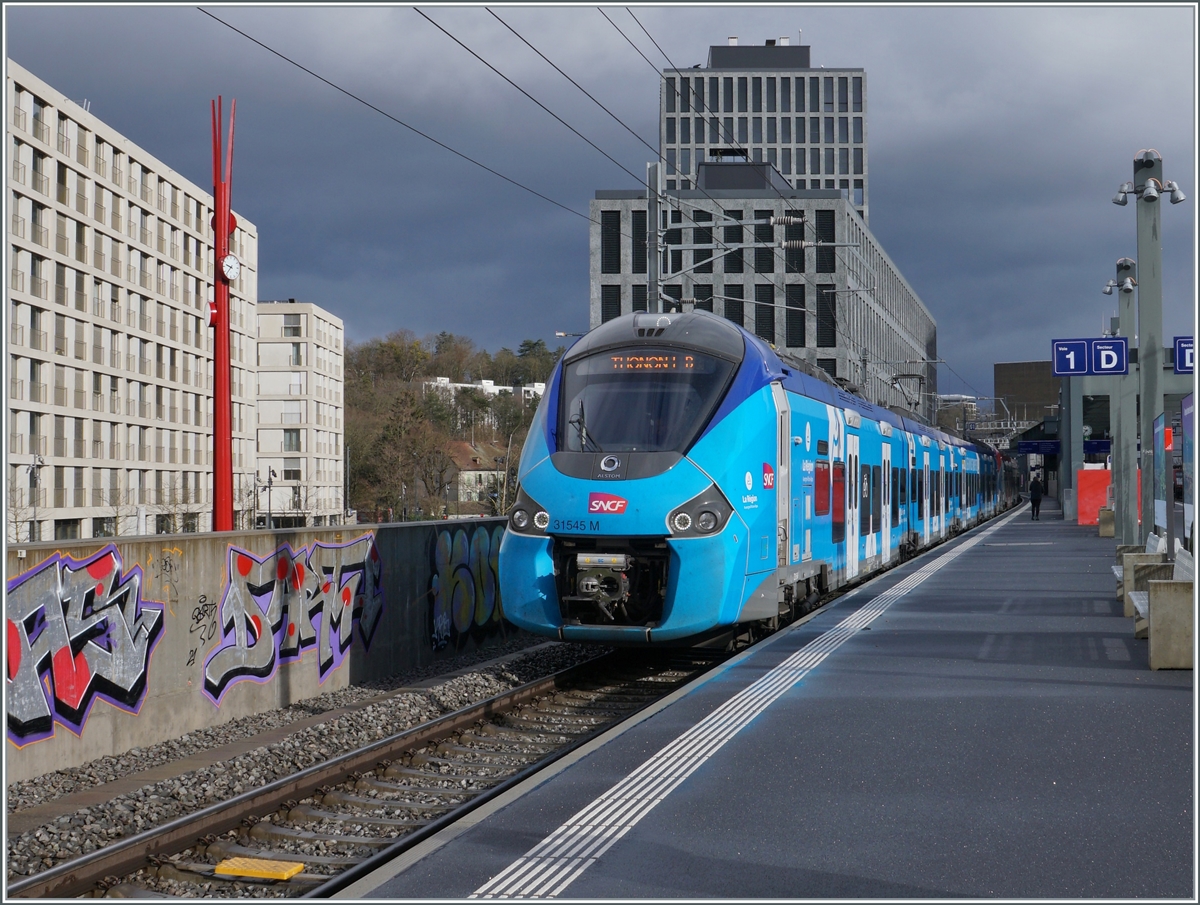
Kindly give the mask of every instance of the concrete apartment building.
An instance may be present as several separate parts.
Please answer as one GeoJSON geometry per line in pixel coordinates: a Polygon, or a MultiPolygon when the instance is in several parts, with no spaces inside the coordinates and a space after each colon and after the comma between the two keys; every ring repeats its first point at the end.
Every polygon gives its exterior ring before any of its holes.
{"type": "Polygon", "coordinates": [[[844,190],[864,223],[869,223],[869,177],[867,121],[868,98],[866,74],[862,68],[811,68],[810,45],[791,45],[789,37],[766,40],[762,46],[740,45],[737,37],[730,37],[726,46],[710,46],[707,65],[684,69],[664,69],[660,97],[660,147],[666,166],[666,190],[694,188],[698,166],[721,151],[743,150],[752,162],[765,162],[776,168],[794,189],[844,190]]]}
{"type": "Polygon", "coordinates": [[[257,499],[256,525],[283,528],[342,524],[344,513],[343,428],[343,321],[315,304],[289,299],[257,302],[257,483],[249,490],[257,499]]]}
{"type": "Polygon", "coordinates": [[[647,278],[647,202],[645,190],[598,190],[590,206],[590,327],[632,311],[654,311],[679,305],[671,300],[695,299],[695,307],[719,313],[768,341],[789,357],[806,361],[874,402],[914,412],[931,423],[934,419],[937,382],[936,322],[872,234],[843,189],[795,189],[770,163],[701,163],[694,189],[666,189],[660,200],[662,306],[649,300],[647,278]],[[784,248],[782,242],[803,239],[834,243],[831,247],[784,248]],[[772,224],[772,217],[804,218],[789,225],[772,224]]]}
{"type": "MultiPolygon", "coordinates": [[[[23,540],[209,530],[211,511],[212,399],[212,337],[207,322],[208,302],[213,297],[212,196],[10,59],[6,84],[6,139],[8,143],[9,375],[8,538],[23,540]]],[[[240,215],[230,248],[242,262],[241,276],[231,288],[234,486],[254,473],[254,344],[258,241],[256,226],[240,215]]],[[[252,500],[238,500],[237,524],[245,526],[252,500]]]]}

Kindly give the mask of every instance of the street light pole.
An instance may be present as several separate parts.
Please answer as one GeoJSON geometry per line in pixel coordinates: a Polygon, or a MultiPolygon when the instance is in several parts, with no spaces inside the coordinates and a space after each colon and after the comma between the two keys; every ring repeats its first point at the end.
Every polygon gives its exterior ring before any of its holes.
{"type": "Polygon", "coordinates": [[[34,542],[33,532],[36,528],[38,536],[37,540],[40,541],[40,526],[37,519],[37,506],[40,487],[40,470],[45,465],[43,457],[39,454],[35,454],[32,462],[28,467],[31,479],[33,494],[33,517],[31,525],[28,530],[29,542],[34,542]]]}

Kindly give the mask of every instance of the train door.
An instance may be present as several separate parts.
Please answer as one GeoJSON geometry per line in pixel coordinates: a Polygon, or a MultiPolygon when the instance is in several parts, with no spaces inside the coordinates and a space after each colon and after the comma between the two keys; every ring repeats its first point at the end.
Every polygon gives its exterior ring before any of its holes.
{"type": "Polygon", "coordinates": [[[921,495],[921,505],[924,517],[922,527],[922,545],[928,545],[930,538],[930,530],[933,519],[933,513],[930,507],[930,467],[928,450],[923,450],[921,456],[921,480],[919,486],[919,491],[921,495]]]}
{"type": "Polygon", "coordinates": [[[789,510],[791,498],[791,470],[790,466],[792,441],[791,434],[791,413],[786,391],[780,383],[772,383],[772,390],[777,413],[777,461],[774,485],[776,496],[777,520],[777,567],[785,567],[789,561],[789,510]]]}
{"type": "Polygon", "coordinates": [[[893,510],[893,495],[895,491],[891,467],[891,445],[890,438],[885,438],[882,449],[883,498],[882,539],[882,562],[887,563],[890,559],[891,525],[892,521],[890,514],[893,510]]]}
{"type": "Polygon", "coordinates": [[[846,537],[846,570],[847,580],[857,577],[859,565],[859,507],[860,490],[858,485],[861,478],[859,473],[860,447],[858,435],[847,430],[845,435],[846,445],[846,478],[847,482],[845,523],[846,537]]]}

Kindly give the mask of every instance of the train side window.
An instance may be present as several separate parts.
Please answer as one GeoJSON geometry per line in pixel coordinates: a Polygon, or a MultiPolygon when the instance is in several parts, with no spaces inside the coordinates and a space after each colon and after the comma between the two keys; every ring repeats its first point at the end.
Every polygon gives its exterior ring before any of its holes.
{"type": "Polygon", "coordinates": [[[861,468],[859,518],[859,531],[861,536],[865,536],[871,533],[872,526],[871,521],[872,506],[871,493],[871,466],[863,464],[861,468]]]}
{"type": "Polygon", "coordinates": [[[832,474],[832,542],[836,544],[844,541],[845,534],[846,471],[845,462],[834,462],[832,474]]]}
{"type": "Polygon", "coordinates": [[[891,527],[898,527],[899,521],[900,505],[904,487],[906,482],[900,481],[900,470],[893,466],[891,478],[892,482],[891,505],[891,527]]]}
{"type": "Polygon", "coordinates": [[[925,495],[924,491],[925,489],[924,471],[917,471],[916,476],[917,494],[916,492],[917,506],[917,515],[918,519],[924,519],[925,515],[924,509],[925,495]]]}
{"type": "Polygon", "coordinates": [[[830,477],[829,462],[824,460],[818,460],[815,464],[814,491],[814,515],[821,516],[829,514],[830,508],[830,477]]]}
{"type": "Polygon", "coordinates": [[[828,440],[817,440],[817,451],[818,455],[828,455],[828,440]]]}
{"type": "Polygon", "coordinates": [[[881,483],[882,477],[881,466],[874,464],[871,468],[872,525],[874,532],[882,529],[882,502],[881,483]]]}

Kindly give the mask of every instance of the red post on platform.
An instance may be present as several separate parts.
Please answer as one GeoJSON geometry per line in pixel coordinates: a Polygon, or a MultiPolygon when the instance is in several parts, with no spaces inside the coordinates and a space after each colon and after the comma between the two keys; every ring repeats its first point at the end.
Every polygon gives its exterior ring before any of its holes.
{"type": "Polygon", "coordinates": [[[237,225],[230,211],[230,198],[236,101],[232,100],[228,143],[224,172],[222,177],[222,120],[221,97],[212,103],[214,210],[213,220],[215,300],[210,311],[210,320],[214,333],[214,364],[213,529],[219,531],[233,530],[232,414],[230,355],[229,283],[226,260],[229,256],[229,238],[237,225]]]}

